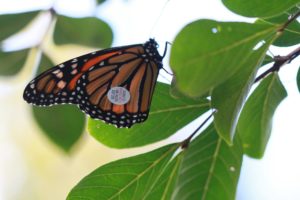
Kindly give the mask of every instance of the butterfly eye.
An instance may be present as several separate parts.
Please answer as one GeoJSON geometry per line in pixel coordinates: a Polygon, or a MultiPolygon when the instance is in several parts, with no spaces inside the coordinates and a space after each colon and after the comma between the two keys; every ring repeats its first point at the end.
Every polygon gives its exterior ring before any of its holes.
{"type": "Polygon", "coordinates": [[[131,127],[133,124],[142,122],[147,119],[156,81],[159,71],[162,67],[162,59],[157,50],[158,45],[154,39],[151,39],[144,44],[124,46],[98,51],[75,58],[65,62],[46,71],[31,81],[24,90],[23,98],[29,103],[39,106],[49,106],[53,104],[59,104],[68,103],[77,105],[84,112],[93,118],[102,120],[118,127],[131,127]]]}

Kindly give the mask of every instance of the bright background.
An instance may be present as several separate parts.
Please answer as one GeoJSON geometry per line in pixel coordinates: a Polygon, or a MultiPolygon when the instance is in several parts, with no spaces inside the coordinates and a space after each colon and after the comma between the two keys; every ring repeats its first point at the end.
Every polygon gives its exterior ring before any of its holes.
{"type": "MultiPolygon", "coordinates": [[[[112,160],[140,152],[144,152],[156,145],[150,145],[145,148],[138,148],[127,150],[118,150],[110,149],[96,142],[87,132],[76,145],[69,156],[49,141],[47,137],[43,135],[31,116],[30,107],[22,100],[22,93],[30,73],[30,67],[26,66],[16,77],[7,79],[0,78],[0,200],[41,200],[64,199],[71,188],[84,176],[99,166],[112,160]]],[[[227,10],[219,0],[202,1],[190,0],[163,0],[109,0],[96,9],[92,0],[58,0],[54,5],[60,11],[72,16],[90,16],[96,14],[108,23],[113,28],[114,34],[113,46],[145,42],[150,37],[154,37],[161,44],[160,51],[163,51],[165,41],[172,42],[179,31],[189,22],[203,18],[215,19],[221,21],[246,21],[251,22],[255,20],[238,16],[227,10]]],[[[273,132],[264,157],[260,160],[256,160],[245,157],[242,169],[237,195],[237,200],[299,200],[300,196],[300,133],[299,128],[300,96],[296,86],[295,78],[300,61],[298,57],[293,63],[282,68],[280,72],[280,76],[288,92],[288,96],[281,104],[275,114],[273,122],[273,132]]],[[[43,8],[47,9],[54,3],[50,0],[12,0],[8,1],[0,0],[0,14],[43,8]]],[[[21,48],[36,40],[47,21],[47,17],[43,21],[37,22],[37,27],[33,32],[25,33],[26,40],[17,37],[6,44],[6,49],[21,48]]],[[[296,47],[282,49],[273,47],[271,50],[274,55],[285,55],[296,47]]],[[[169,67],[168,56],[164,60],[165,68],[169,67]]],[[[160,76],[160,80],[166,80],[160,76]]],[[[63,52],[58,50],[59,54],[63,52]]]]}

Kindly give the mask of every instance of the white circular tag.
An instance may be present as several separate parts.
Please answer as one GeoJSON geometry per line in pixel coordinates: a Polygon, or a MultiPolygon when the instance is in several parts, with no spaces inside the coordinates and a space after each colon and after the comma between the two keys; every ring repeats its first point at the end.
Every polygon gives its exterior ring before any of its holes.
{"type": "Polygon", "coordinates": [[[129,91],[125,88],[121,87],[114,87],[109,90],[107,95],[110,102],[114,104],[121,105],[123,105],[127,103],[130,99],[130,95],[129,91]]]}

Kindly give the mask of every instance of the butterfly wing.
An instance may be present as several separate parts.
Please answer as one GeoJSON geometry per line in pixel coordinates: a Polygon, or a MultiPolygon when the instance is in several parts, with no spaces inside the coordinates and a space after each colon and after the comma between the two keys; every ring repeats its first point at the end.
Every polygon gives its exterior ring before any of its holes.
{"type": "Polygon", "coordinates": [[[86,98],[79,101],[80,109],[89,114],[92,118],[101,119],[118,127],[130,127],[132,124],[142,122],[146,120],[148,116],[150,104],[159,70],[161,66],[156,62],[144,56],[145,54],[144,48],[141,46],[139,47],[129,48],[123,51],[122,54],[108,58],[96,67],[91,69],[83,75],[78,85],[82,94],[82,96],[86,98]],[[108,97],[109,90],[116,87],[121,87],[129,92],[130,98],[128,102],[124,104],[113,104],[108,97]]]}
{"type": "Polygon", "coordinates": [[[50,106],[54,104],[62,104],[66,103],[77,104],[78,102],[76,86],[77,82],[85,72],[107,58],[120,52],[120,48],[112,48],[110,49],[102,50],[91,53],[69,60],[50,69],[44,72],[31,81],[26,87],[23,94],[23,98],[29,103],[39,106],[50,106]]]}
{"type": "Polygon", "coordinates": [[[88,114],[93,118],[100,119],[108,123],[116,125],[118,127],[129,127],[135,124],[146,120],[148,116],[150,104],[159,70],[162,66],[162,58],[157,51],[157,43],[151,39],[144,44],[133,45],[114,48],[99,51],[81,56],[63,63],[46,71],[30,82],[25,89],[23,96],[26,101],[35,105],[42,106],[47,106],[66,103],[77,104],[81,110],[88,114]],[[111,102],[107,95],[110,90],[116,87],[121,87],[129,92],[130,97],[129,101],[123,104],[116,104],[111,102]]]}

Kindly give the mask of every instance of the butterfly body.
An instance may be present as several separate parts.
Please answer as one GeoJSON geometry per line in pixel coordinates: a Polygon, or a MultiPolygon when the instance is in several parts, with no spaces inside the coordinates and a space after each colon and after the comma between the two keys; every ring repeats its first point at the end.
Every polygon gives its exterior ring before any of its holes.
{"type": "Polygon", "coordinates": [[[44,72],[31,81],[25,88],[23,96],[27,102],[38,106],[50,106],[56,104],[62,104],[66,103],[78,105],[81,110],[93,118],[102,120],[118,127],[131,127],[133,124],[142,122],[147,119],[156,81],[159,71],[162,67],[162,59],[157,50],[157,44],[154,39],[151,39],[144,44],[132,45],[112,48],[91,53],[69,60],[44,72]],[[121,103],[115,103],[111,98],[121,98],[121,103]],[[115,96],[109,97],[112,92],[115,96]],[[123,97],[128,99],[122,102],[123,97]]]}

